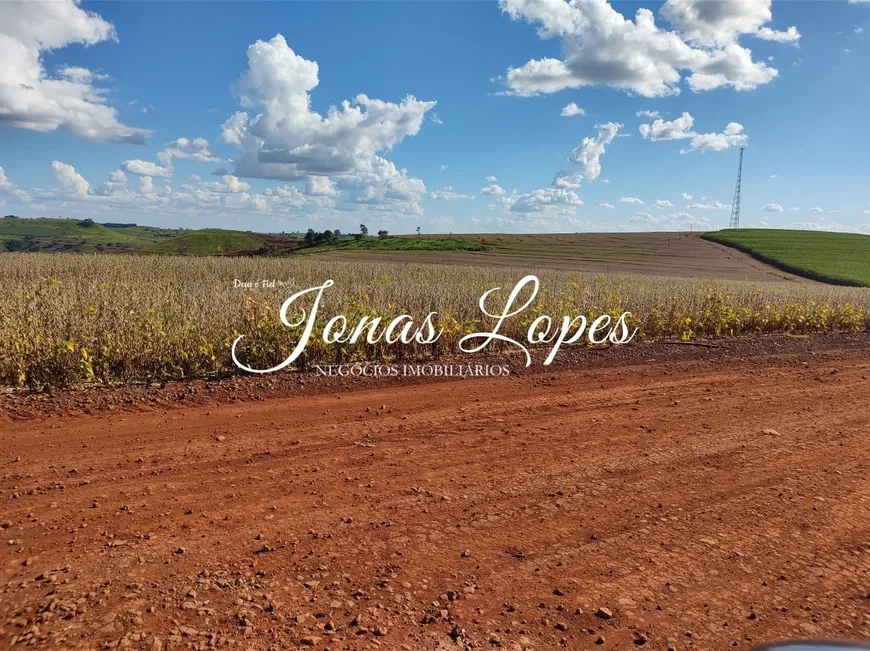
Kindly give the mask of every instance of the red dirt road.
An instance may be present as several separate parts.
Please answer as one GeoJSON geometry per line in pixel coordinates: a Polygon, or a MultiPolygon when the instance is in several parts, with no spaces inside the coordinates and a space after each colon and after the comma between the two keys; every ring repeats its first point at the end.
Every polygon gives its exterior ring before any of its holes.
{"type": "Polygon", "coordinates": [[[505,649],[742,649],[783,637],[870,638],[870,353],[852,350],[754,358],[751,363],[689,360],[361,390],[356,392],[144,412],[0,422],[0,525],[0,647],[176,649],[188,648],[505,649]]]}

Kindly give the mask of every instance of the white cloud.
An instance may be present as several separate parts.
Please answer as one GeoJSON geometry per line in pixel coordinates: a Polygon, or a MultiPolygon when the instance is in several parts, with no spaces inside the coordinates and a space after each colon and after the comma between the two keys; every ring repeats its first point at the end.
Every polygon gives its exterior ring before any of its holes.
{"type": "Polygon", "coordinates": [[[505,190],[499,186],[494,184],[480,189],[480,195],[503,195],[505,192],[505,190]]]}
{"type": "Polygon", "coordinates": [[[212,153],[209,148],[209,141],[203,138],[195,138],[192,140],[185,138],[178,138],[168,144],[165,154],[173,158],[182,158],[191,159],[200,162],[208,162],[210,163],[221,162],[221,159],[212,153]]]}
{"type": "Polygon", "coordinates": [[[378,154],[388,151],[407,137],[419,133],[427,113],[435,107],[435,101],[420,101],[409,95],[399,104],[371,98],[363,94],[330,109],[325,117],[311,110],[310,92],[319,85],[319,68],[316,62],[307,60],[293,51],[281,34],[268,41],[257,41],[247,49],[248,67],[234,87],[244,108],[261,110],[254,117],[239,111],[223,123],[222,137],[225,142],[239,146],[244,152],[235,163],[236,176],[294,181],[313,175],[330,176],[339,190],[347,192],[346,207],[368,206],[371,210],[418,215],[423,211],[418,202],[426,193],[424,181],[412,177],[378,154]]]}
{"type": "Polygon", "coordinates": [[[681,150],[681,154],[696,150],[705,151],[720,151],[735,146],[744,146],[748,141],[748,137],[743,132],[743,126],[735,122],[729,123],[722,133],[711,133],[701,134],[693,130],[694,118],[689,112],[683,112],[681,116],[671,121],[658,119],[649,124],[640,124],[639,131],[643,138],[653,141],[691,139],[689,147],[681,150]]]}
{"type": "Polygon", "coordinates": [[[657,119],[661,117],[659,111],[647,110],[640,110],[636,112],[636,117],[645,117],[651,119],[657,119]]]}
{"type": "Polygon", "coordinates": [[[687,201],[691,201],[693,198],[694,197],[690,194],[684,192],[684,193],[681,194],[682,199],[687,201]]]}
{"type": "Polygon", "coordinates": [[[793,207],[789,207],[788,210],[790,212],[796,212],[800,211],[800,208],[796,206],[791,206],[793,207]]]}
{"type": "Polygon", "coordinates": [[[864,214],[866,214],[870,215],[870,209],[866,209],[868,210],[864,210],[864,214]]]}
{"type": "Polygon", "coordinates": [[[122,169],[129,173],[145,176],[167,178],[171,178],[173,173],[172,167],[162,167],[151,161],[144,161],[139,159],[125,160],[121,164],[122,169]]]}
{"type": "Polygon", "coordinates": [[[706,0],[667,0],[662,8],[662,15],[691,42],[712,47],[734,43],[743,34],[753,35],[763,40],[784,41],[798,41],[800,36],[795,27],[791,27],[784,32],[778,32],[763,26],[772,19],[771,0],[731,0],[727,3],[719,3],[712,5],[706,0]]]}
{"type": "Polygon", "coordinates": [[[300,214],[334,216],[335,203],[331,196],[312,193],[329,191],[322,183],[314,182],[317,187],[306,193],[291,185],[268,188],[261,193],[252,192],[250,184],[232,175],[224,175],[220,181],[203,182],[197,178],[191,183],[182,184],[177,192],[169,184],[157,185],[151,176],[140,176],[138,189],[127,188],[127,178],[121,170],[112,171],[108,181],[95,189],[70,165],[55,160],[52,165],[55,175],[65,190],[61,193],[54,191],[40,191],[42,200],[59,201],[61,207],[67,208],[80,201],[87,205],[89,213],[95,206],[101,209],[123,208],[127,211],[150,211],[159,210],[161,214],[190,215],[193,210],[211,218],[226,211],[246,213],[254,212],[282,216],[300,214]]]}
{"type": "Polygon", "coordinates": [[[641,199],[634,197],[624,197],[619,198],[619,203],[638,205],[642,205],[645,203],[641,199]]]}
{"type": "Polygon", "coordinates": [[[578,107],[573,101],[562,108],[560,116],[565,117],[582,116],[586,114],[585,109],[578,107]]]}
{"type": "Polygon", "coordinates": [[[598,133],[595,138],[585,137],[581,143],[570,153],[568,160],[580,168],[574,172],[560,171],[556,176],[552,184],[554,187],[571,188],[579,186],[582,181],[593,181],[599,177],[602,169],[600,159],[605,152],[606,147],[615,139],[623,125],[615,122],[610,122],[597,125],[598,133]]]}
{"type": "Polygon", "coordinates": [[[771,0],[737,0],[715,3],[699,0],[667,0],[659,12],[677,29],[669,30],[657,26],[652,11],[641,7],[633,20],[626,19],[605,0],[587,0],[571,3],[560,0],[500,0],[500,8],[513,19],[537,24],[540,38],[562,38],[563,58],[532,59],[518,68],[509,68],[504,79],[510,93],[520,95],[551,93],[565,89],[604,85],[650,97],[679,94],[684,71],[689,88],[697,92],[723,87],[748,91],[777,77],[777,70],[760,61],[753,61],[751,51],[738,44],[740,36],[750,34],[769,40],[794,40],[800,36],[796,31],[776,32],[762,27],[772,19],[771,0]]]}
{"type": "Polygon", "coordinates": [[[309,176],[306,180],[306,193],[313,196],[325,196],[329,197],[337,195],[339,193],[334,184],[327,176],[309,176]]]}
{"type": "Polygon", "coordinates": [[[762,207],[762,211],[767,212],[782,212],[784,211],[783,207],[779,204],[775,203],[766,204],[762,207]]]}
{"type": "Polygon", "coordinates": [[[792,26],[783,31],[776,31],[766,27],[763,27],[754,35],[763,40],[778,42],[787,42],[796,43],[800,40],[801,36],[796,27],[792,26]]]}
{"type": "Polygon", "coordinates": [[[680,153],[687,153],[693,151],[722,151],[729,148],[739,146],[744,146],[748,141],[748,136],[743,133],[744,127],[738,123],[733,122],[728,124],[722,133],[715,133],[697,134],[692,137],[688,148],[681,149],[680,153]]]}
{"type": "Polygon", "coordinates": [[[614,205],[607,202],[602,203],[597,205],[598,208],[609,209],[614,209],[615,207],[614,205]]]}
{"type": "Polygon", "coordinates": [[[497,180],[498,179],[494,176],[488,176],[486,179],[487,181],[491,183],[495,183],[497,180]]]}
{"type": "Polygon", "coordinates": [[[684,112],[680,117],[670,121],[666,121],[660,118],[649,124],[640,124],[639,131],[643,138],[653,141],[666,140],[685,139],[690,138],[695,135],[692,129],[694,123],[694,119],[689,112],[684,112]]]}
{"type": "Polygon", "coordinates": [[[447,186],[441,190],[434,191],[429,194],[429,198],[433,200],[442,200],[446,201],[461,200],[471,200],[476,198],[472,195],[456,193],[451,186],[447,186]]]}
{"type": "Polygon", "coordinates": [[[655,206],[658,208],[673,207],[674,204],[670,201],[665,199],[657,199],[655,202],[655,206]]]}
{"type": "Polygon", "coordinates": [[[142,143],[152,132],[119,123],[116,109],[108,105],[108,91],[93,84],[107,78],[82,67],[61,66],[53,76],[44,67],[43,56],[74,44],[89,46],[108,41],[118,41],[114,27],[95,13],[81,9],[74,0],[55,0],[51,2],[0,2],[0,87],[0,126],[16,127],[41,132],[65,129],[82,138],[94,141],[142,143]]]}
{"type": "Polygon", "coordinates": [[[857,27],[853,29],[854,33],[859,35],[863,33],[864,32],[864,28],[862,27],[857,27]]]}
{"type": "Polygon", "coordinates": [[[4,168],[0,166],[0,195],[6,194],[15,197],[18,201],[26,202],[30,200],[30,197],[28,193],[11,182],[6,175],[4,168]]]}
{"type": "Polygon", "coordinates": [[[174,172],[172,158],[181,158],[210,163],[221,162],[221,159],[210,151],[209,142],[203,138],[196,138],[192,140],[185,138],[178,138],[168,144],[165,149],[158,153],[156,157],[160,164],[139,159],[124,160],[121,165],[122,169],[133,174],[155,177],[171,178],[174,172]]]}
{"type": "Polygon", "coordinates": [[[526,194],[515,194],[501,200],[502,204],[511,212],[543,212],[547,207],[562,205],[580,205],[584,204],[575,192],[563,188],[552,187],[543,189],[538,189],[526,194]]]}
{"type": "Polygon", "coordinates": [[[818,207],[812,207],[814,208],[810,208],[809,212],[816,213],[823,213],[824,211],[822,208],[818,207]]]}
{"type": "Polygon", "coordinates": [[[439,125],[443,125],[443,121],[441,119],[437,114],[433,113],[430,116],[430,120],[435,124],[439,125]]]}
{"type": "Polygon", "coordinates": [[[687,206],[689,210],[731,210],[732,205],[717,201],[698,203],[687,206]]]}
{"type": "Polygon", "coordinates": [[[85,197],[91,193],[91,185],[77,172],[73,166],[56,160],[54,160],[51,165],[57,180],[66,188],[73,191],[78,197],[85,197]]]}
{"type": "Polygon", "coordinates": [[[448,169],[448,165],[446,164],[441,164],[440,167],[440,171],[445,171],[448,169]]]}

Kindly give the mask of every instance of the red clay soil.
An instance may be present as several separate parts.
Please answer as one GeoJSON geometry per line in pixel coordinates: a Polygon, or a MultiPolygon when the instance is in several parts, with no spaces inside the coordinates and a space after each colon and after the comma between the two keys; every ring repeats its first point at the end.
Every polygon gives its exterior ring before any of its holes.
{"type": "Polygon", "coordinates": [[[870,357],[866,345],[819,352],[809,349],[743,360],[674,359],[447,382],[370,387],[264,400],[0,421],[0,527],[0,648],[261,649],[631,649],[744,649],[781,637],[870,639],[870,357]]]}

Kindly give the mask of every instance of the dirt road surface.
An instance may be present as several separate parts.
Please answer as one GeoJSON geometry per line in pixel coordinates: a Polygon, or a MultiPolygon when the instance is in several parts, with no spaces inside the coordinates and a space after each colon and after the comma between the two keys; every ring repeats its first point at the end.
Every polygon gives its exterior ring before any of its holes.
{"type": "Polygon", "coordinates": [[[309,648],[350,649],[744,649],[780,637],[870,638],[870,352],[847,351],[759,357],[730,363],[684,360],[384,388],[262,401],[1,423],[0,648],[263,649],[309,648]]]}

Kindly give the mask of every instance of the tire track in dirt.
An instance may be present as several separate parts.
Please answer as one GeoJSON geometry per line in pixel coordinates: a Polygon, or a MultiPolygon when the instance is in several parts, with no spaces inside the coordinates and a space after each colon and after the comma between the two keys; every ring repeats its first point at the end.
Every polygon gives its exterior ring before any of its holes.
{"type": "Polygon", "coordinates": [[[670,362],[370,390],[259,402],[3,424],[1,436],[4,540],[0,553],[0,646],[28,643],[46,648],[87,648],[123,644],[131,648],[288,648],[299,647],[415,649],[486,648],[744,648],[785,635],[870,639],[870,406],[870,357],[854,350],[802,365],[789,356],[765,358],[751,366],[670,362]]]}

